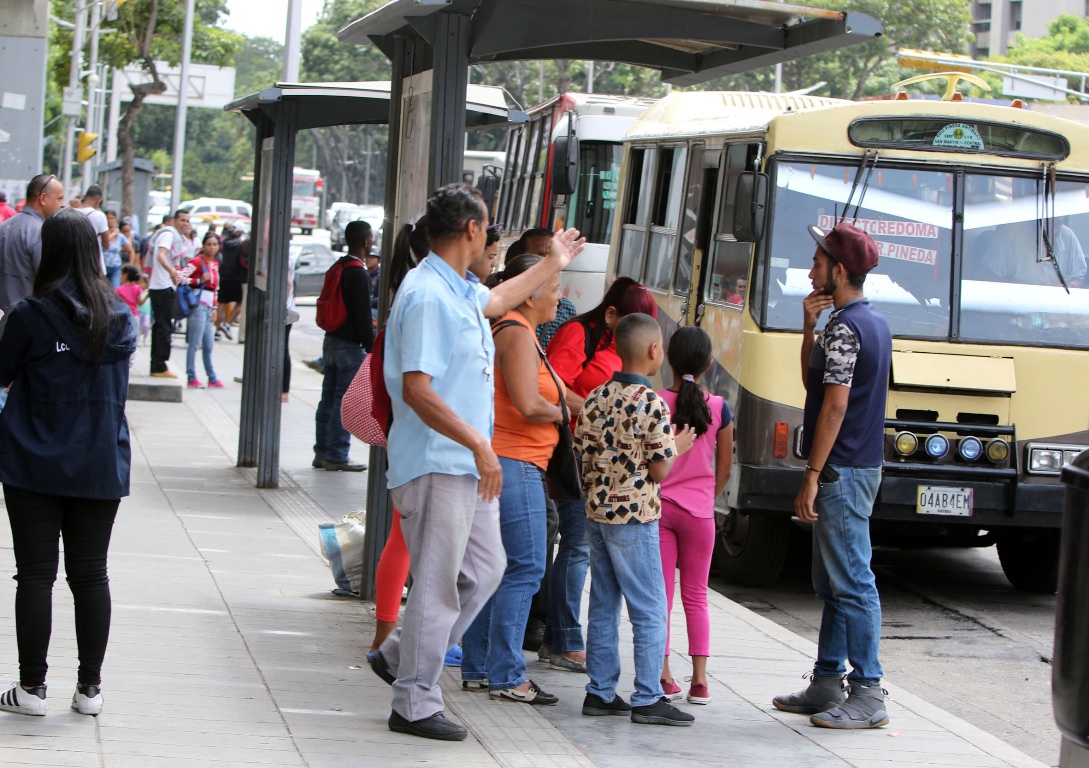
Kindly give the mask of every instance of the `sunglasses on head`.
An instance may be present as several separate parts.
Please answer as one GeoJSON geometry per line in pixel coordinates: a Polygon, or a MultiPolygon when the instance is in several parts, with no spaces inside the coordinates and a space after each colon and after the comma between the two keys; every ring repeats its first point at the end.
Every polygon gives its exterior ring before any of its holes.
{"type": "Polygon", "coordinates": [[[56,175],[50,174],[44,180],[38,187],[36,191],[29,195],[28,198],[36,198],[43,194],[50,182],[56,179],[56,175]]]}

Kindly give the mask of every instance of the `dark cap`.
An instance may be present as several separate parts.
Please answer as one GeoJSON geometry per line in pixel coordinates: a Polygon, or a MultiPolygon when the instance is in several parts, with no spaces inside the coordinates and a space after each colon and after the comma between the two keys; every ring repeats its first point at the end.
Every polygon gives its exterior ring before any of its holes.
{"type": "Polygon", "coordinates": [[[814,225],[808,227],[809,233],[830,258],[841,264],[850,272],[857,275],[866,275],[878,264],[879,252],[877,244],[869,234],[850,224],[841,222],[827,232],[814,225]]]}

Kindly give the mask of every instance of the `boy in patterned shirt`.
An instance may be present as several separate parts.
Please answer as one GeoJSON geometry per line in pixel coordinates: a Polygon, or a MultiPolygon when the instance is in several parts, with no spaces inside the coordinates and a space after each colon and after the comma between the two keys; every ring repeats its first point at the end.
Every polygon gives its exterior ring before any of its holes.
{"type": "Polygon", "coordinates": [[[695,717],[672,706],[665,696],[659,679],[666,638],[666,607],[659,546],[660,482],[668,475],[677,456],[691,447],[694,434],[689,426],[674,436],[667,404],[658,396],[648,378],[658,373],[664,358],[662,333],[656,320],[647,314],[633,313],[622,318],[615,332],[617,349],[624,369],[588,395],[575,432],[575,446],[582,454],[591,576],[587,637],[587,673],[590,678],[582,711],[587,716],[627,715],[634,723],[689,726],[695,717]],[[634,638],[636,680],[630,706],[616,690],[620,675],[619,632],[621,596],[626,601],[634,638]]]}

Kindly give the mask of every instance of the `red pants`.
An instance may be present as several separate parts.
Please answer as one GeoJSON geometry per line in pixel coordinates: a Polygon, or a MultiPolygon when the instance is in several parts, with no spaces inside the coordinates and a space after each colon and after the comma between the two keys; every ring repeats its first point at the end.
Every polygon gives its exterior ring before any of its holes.
{"type": "Polygon", "coordinates": [[[400,517],[395,508],[389,536],[382,552],[376,573],[376,617],[378,621],[393,623],[397,623],[404,588],[408,577],[410,563],[409,554],[401,530],[400,517]]]}

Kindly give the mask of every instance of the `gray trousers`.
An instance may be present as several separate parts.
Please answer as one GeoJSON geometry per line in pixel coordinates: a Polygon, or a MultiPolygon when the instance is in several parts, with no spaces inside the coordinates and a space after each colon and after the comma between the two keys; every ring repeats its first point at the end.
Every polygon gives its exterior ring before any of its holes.
{"type": "Polygon", "coordinates": [[[478,480],[472,476],[431,473],[415,479],[390,491],[401,518],[401,528],[410,557],[412,584],[401,628],[390,635],[380,650],[396,680],[393,687],[393,710],[411,722],[424,719],[445,709],[438,683],[446,652],[462,635],[500,584],[506,565],[506,554],[501,540],[498,501],[486,503],[478,496],[478,480]]]}

